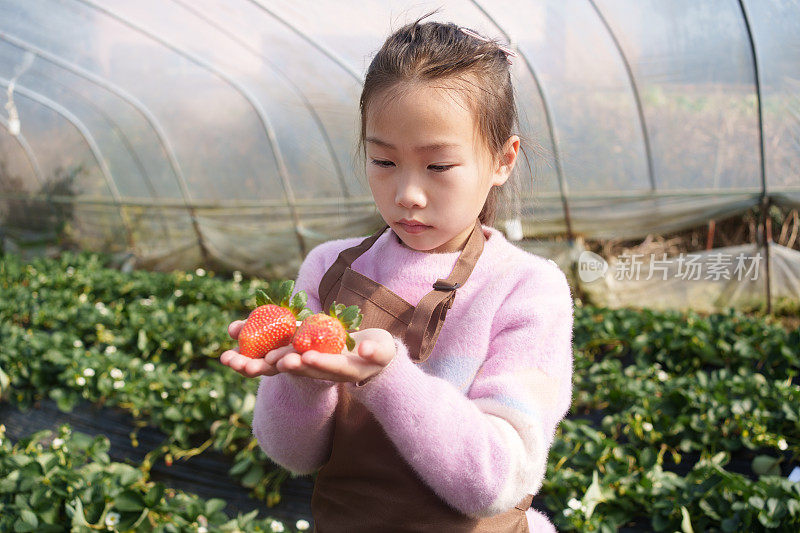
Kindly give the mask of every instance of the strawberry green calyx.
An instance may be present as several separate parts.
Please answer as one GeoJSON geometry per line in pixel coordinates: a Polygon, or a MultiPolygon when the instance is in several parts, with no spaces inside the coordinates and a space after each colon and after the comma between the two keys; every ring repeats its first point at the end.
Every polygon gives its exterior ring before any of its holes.
{"type": "Polygon", "coordinates": [[[339,321],[345,329],[346,335],[346,345],[347,349],[352,351],[355,346],[355,342],[349,334],[349,331],[353,331],[357,330],[362,321],[363,316],[360,312],[360,308],[356,305],[347,306],[334,302],[331,306],[328,314],[339,321]]]}
{"type": "Polygon", "coordinates": [[[271,304],[289,309],[296,318],[296,320],[301,321],[312,314],[311,310],[306,308],[307,300],[307,295],[304,291],[300,291],[292,297],[292,292],[294,288],[294,281],[290,280],[284,281],[275,281],[269,282],[266,292],[262,289],[256,290],[256,305],[259,306],[271,304]]]}

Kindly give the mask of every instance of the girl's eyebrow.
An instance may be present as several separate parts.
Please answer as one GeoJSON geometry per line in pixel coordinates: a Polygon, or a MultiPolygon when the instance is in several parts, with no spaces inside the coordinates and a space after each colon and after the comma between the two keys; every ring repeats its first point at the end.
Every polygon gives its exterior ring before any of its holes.
{"type": "MultiPolygon", "coordinates": [[[[438,142],[416,147],[413,149],[418,152],[433,151],[445,148],[457,148],[459,145],[455,143],[441,142],[438,142]]],[[[390,149],[397,149],[394,145],[375,137],[367,137],[365,142],[371,143],[390,149]]]]}

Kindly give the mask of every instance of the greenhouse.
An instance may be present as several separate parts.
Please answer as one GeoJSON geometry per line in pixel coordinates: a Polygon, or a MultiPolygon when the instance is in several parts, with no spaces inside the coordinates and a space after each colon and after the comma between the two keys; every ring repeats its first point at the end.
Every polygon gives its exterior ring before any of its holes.
{"type": "Polygon", "coordinates": [[[384,225],[368,185],[359,144],[359,98],[371,59],[392,31],[436,9],[430,20],[451,21],[509,47],[523,150],[494,225],[516,246],[555,261],[568,278],[576,302],[574,404],[552,447],[545,484],[533,503],[561,530],[797,531],[800,526],[800,356],[800,2],[796,0],[588,0],[297,1],[269,0],[0,0],[0,339],[0,516],[0,530],[41,531],[68,518],[77,532],[93,526],[145,531],[173,512],[175,529],[227,526],[276,531],[272,516],[299,530],[311,526],[309,477],[296,479],[269,461],[249,434],[258,380],[245,380],[214,361],[234,344],[225,328],[255,307],[255,291],[275,279],[294,279],[305,256],[322,242],[371,234],[384,225]],[[52,460],[103,467],[91,473],[121,489],[97,496],[52,460]],[[61,498],[23,481],[57,470],[58,487],[82,498],[61,498]],[[35,450],[38,429],[50,429],[47,458],[35,450]],[[224,489],[201,477],[201,467],[218,474],[224,489]],[[23,506],[14,500],[16,492],[31,497],[23,506]],[[149,444],[132,444],[141,430],[149,444]],[[94,419],[118,425],[113,432],[94,419]]]}

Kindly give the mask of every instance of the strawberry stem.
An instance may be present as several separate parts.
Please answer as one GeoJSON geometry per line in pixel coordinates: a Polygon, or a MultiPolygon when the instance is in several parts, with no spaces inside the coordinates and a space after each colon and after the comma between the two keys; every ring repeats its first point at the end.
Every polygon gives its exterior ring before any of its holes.
{"type": "Polygon", "coordinates": [[[363,317],[358,306],[356,305],[347,306],[334,302],[329,311],[329,315],[335,318],[341,322],[345,330],[357,330],[362,321],[363,317]]]}
{"type": "Polygon", "coordinates": [[[271,304],[280,306],[289,309],[296,318],[301,321],[307,317],[313,315],[312,311],[306,307],[308,299],[307,294],[302,290],[293,296],[292,295],[295,283],[291,280],[279,281],[281,280],[275,280],[268,283],[266,291],[262,289],[256,289],[256,305],[259,306],[271,304]]]}

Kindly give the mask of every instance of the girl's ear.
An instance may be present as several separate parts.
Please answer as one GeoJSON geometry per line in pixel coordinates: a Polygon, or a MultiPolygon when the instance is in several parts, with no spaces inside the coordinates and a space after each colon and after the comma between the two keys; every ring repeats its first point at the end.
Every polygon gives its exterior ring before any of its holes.
{"type": "Polygon", "coordinates": [[[492,183],[493,185],[500,186],[504,184],[510,176],[516,163],[520,145],[520,138],[516,135],[512,135],[506,142],[499,156],[494,172],[492,183]]]}

